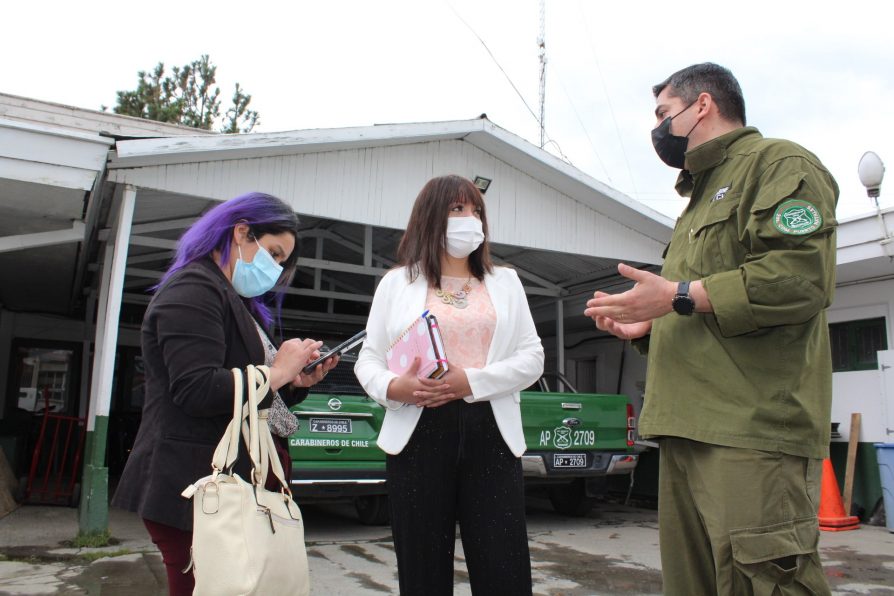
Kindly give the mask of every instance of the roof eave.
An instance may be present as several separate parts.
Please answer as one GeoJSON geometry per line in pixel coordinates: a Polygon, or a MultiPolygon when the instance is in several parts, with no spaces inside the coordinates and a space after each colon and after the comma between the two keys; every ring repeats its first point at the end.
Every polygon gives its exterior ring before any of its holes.
{"type": "Polygon", "coordinates": [[[469,134],[483,129],[483,120],[467,120],[430,123],[394,124],[355,127],[209,136],[192,136],[122,141],[117,144],[117,155],[110,161],[110,168],[123,168],[254,158],[305,153],[409,144],[448,139],[460,139],[469,134]]]}

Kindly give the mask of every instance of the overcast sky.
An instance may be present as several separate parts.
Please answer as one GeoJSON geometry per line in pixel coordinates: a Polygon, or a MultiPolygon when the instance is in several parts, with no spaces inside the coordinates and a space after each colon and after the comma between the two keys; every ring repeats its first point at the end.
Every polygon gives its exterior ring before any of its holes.
{"type": "MultiPolygon", "coordinates": [[[[227,103],[235,80],[253,96],[252,107],[261,113],[260,131],[269,131],[467,119],[486,113],[494,123],[539,146],[540,126],[520,97],[538,114],[540,1],[534,0],[338,0],[275,2],[125,2],[117,1],[45,2],[5,2],[0,49],[0,91],[87,108],[115,105],[115,91],[135,88],[138,70],[151,70],[157,62],[181,66],[207,52],[218,67],[218,80],[227,103]]],[[[874,209],[855,173],[862,153],[872,149],[891,167],[894,163],[894,132],[890,105],[894,99],[894,4],[881,0],[761,0],[701,3],[636,1],[545,0],[547,72],[545,122],[549,150],[595,178],[674,218],[684,204],[672,189],[676,173],[657,160],[648,135],[654,123],[651,86],[685,65],[708,60],[733,70],[744,91],[749,122],[768,136],[790,138],[814,152],[835,175],[841,188],[838,215],[842,219],[874,209]]],[[[894,205],[894,173],[890,172],[881,197],[882,207],[894,205]]]]}

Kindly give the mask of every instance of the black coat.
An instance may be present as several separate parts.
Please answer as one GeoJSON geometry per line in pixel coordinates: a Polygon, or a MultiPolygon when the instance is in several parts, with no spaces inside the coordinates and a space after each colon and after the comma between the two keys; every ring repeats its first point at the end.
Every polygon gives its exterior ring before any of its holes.
{"type": "MultiPolygon", "coordinates": [[[[192,502],[179,494],[190,484],[210,473],[213,453],[232,416],[233,398],[232,368],[265,363],[264,350],[252,317],[245,304],[216,264],[209,258],[192,263],[175,273],[153,297],[143,319],[141,338],[145,375],[145,397],[140,428],[112,502],[114,506],[137,512],[145,519],[190,531],[192,527],[192,502]]],[[[308,390],[284,386],[279,393],[290,407],[305,398],[308,390]]],[[[236,470],[243,478],[248,478],[247,454],[242,443],[236,470]]],[[[264,400],[269,403],[270,393],[264,400]]]]}

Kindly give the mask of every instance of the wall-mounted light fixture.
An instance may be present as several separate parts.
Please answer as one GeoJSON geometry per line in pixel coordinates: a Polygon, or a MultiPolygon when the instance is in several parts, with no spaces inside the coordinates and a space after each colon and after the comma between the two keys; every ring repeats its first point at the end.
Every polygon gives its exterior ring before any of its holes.
{"type": "Polygon", "coordinates": [[[473,183],[479,190],[482,194],[486,193],[492,181],[492,179],[480,176],[474,176],[473,183]]]}

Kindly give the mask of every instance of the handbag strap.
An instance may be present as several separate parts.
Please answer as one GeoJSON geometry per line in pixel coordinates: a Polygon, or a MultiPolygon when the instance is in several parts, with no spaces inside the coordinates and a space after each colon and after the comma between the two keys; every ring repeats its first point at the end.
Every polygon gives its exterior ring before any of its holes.
{"type": "Polygon", "coordinates": [[[260,449],[259,445],[258,402],[259,383],[263,384],[265,395],[269,387],[269,368],[266,375],[262,375],[254,365],[248,365],[246,369],[248,393],[247,397],[248,405],[248,436],[245,436],[245,426],[243,422],[243,435],[247,443],[252,469],[252,483],[263,486],[260,449]]]}
{"type": "Polygon", "coordinates": [[[278,479],[283,489],[291,496],[291,491],[286,480],[282,466],[274,441],[272,434],[268,430],[266,434],[266,450],[268,454],[268,460],[275,477],[278,479]]]}
{"type": "Polygon", "coordinates": [[[227,428],[215,450],[212,461],[212,465],[215,475],[225,470],[232,468],[238,456],[240,429],[243,417],[243,375],[241,369],[235,367],[232,371],[234,382],[233,416],[227,428]]]}
{"type": "Polygon", "coordinates": [[[248,425],[243,424],[243,436],[247,437],[253,468],[253,483],[263,488],[270,470],[279,481],[285,492],[291,495],[269,426],[266,416],[262,416],[258,413],[257,406],[262,396],[266,395],[270,387],[270,372],[268,366],[249,366],[247,372],[249,379],[248,386],[249,402],[248,425]]]}

